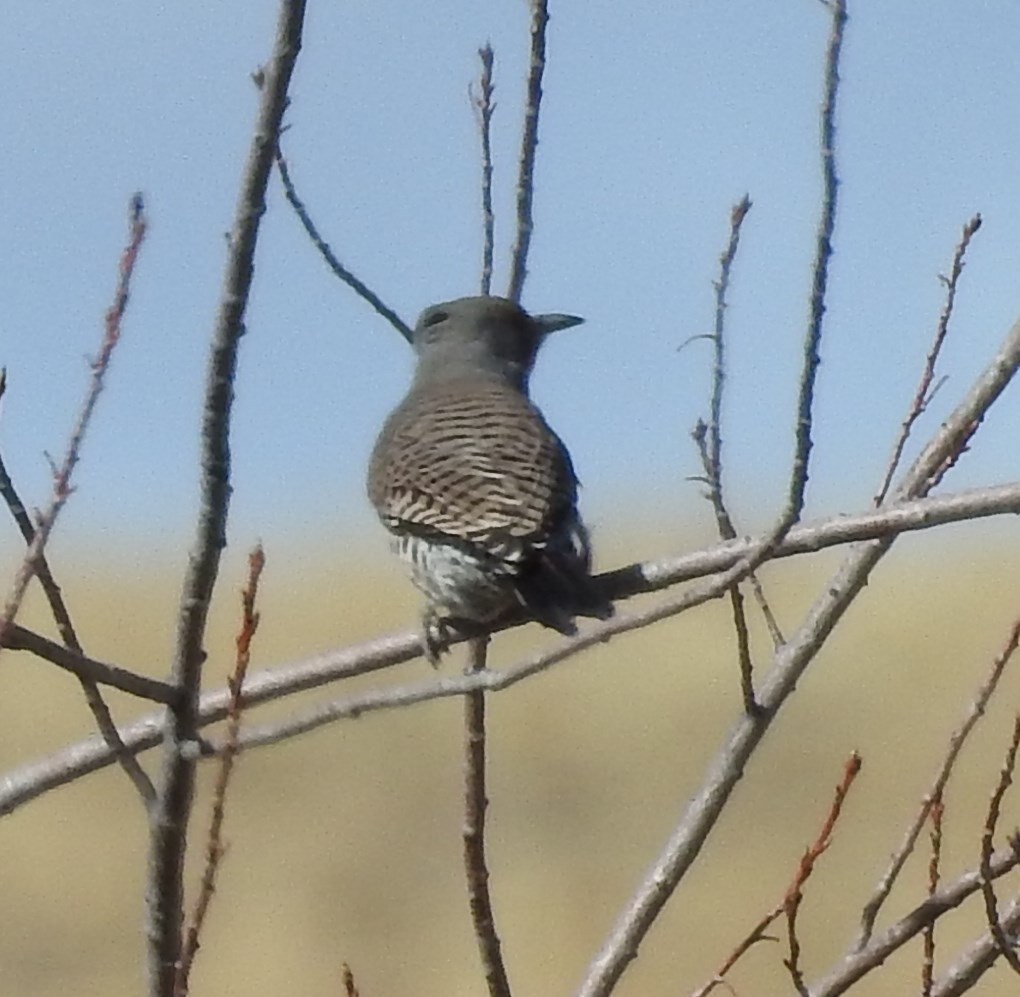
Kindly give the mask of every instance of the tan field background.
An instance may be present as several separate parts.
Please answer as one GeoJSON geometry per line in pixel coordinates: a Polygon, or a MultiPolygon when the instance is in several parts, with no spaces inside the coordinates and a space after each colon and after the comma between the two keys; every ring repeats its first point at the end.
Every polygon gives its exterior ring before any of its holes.
{"type": "MultiPolygon", "coordinates": [[[[995,524],[899,542],[801,685],[750,766],[724,817],[617,991],[626,995],[685,995],[707,978],[761,915],[779,900],[803,850],[816,834],[847,756],[856,747],[865,760],[831,847],[808,886],[800,920],[807,980],[830,969],[854,936],[859,912],[926,789],[943,749],[1019,610],[1016,535],[995,524]]],[[[227,807],[229,849],[193,977],[192,995],[334,997],[342,961],[352,964],[363,997],[481,994],[484,990],[466,906],[460,860],[460,702],[445,701],[349,721],[241,757],[227,807]]],[[[720,602],[603,647],[490,699],[490,855],[493,895],[511,983],[519,995],[571,994],[622,905],[664,841],[739,709],[728,605],[720,602]]],[[[147,841],[141,808],[122,773],[111,768],[43,797],[0,821],[0,993],[5,997],[127,997],[143,991],[143,890],[147,841]]],[[[380,546],[268,542],[254,667],[264,667],[410,624],[417,599],[380,546]]],[[[131,553],[57,547],[54,565],[89,653],[162,675],[169,654],[183,557],[138,566],[131,553]]],[[[88,712],[72,679],[24,655],[5,653],[0,661],[0,770],[90,732],[88,712]]],[[[1020,698],[1017,662],[966,753],[947,797],[944,868],[948,879],[975,865],[987,798],[996,781],[1020,698]]],[[[763,576],[782,624],[791,631],[838,558],[830,553],[768,567],[763,576]]],[[[231,661],[245,546],[235,538],[228,551],[209,635],[208,685],[220,685],[231,661]]],[[[729,980],[740,997],[792,993],[781,959],[786,945],[765,942],[747,955],[729,980]]],[[[916,943],[854,989],[857,995],[917,994],[921,951],[916,943]]],[[[944,967],[984,923],[979,898],[941,924],[937,963],[944,967]]],[[[922,897],[928,851],[921,849],[894,895],[882,923],[922,897]]],[[[651,535],[602,554],[606,565],[685,545],[651,535]]],[[[549,638],[533,628],[495,640],[494,665],[549,638]]],[[[208,766],[192,830],[192,887],[208,818],[208,766]]],[[[1018,980],[1000,964],[972,993],[1017,994],[1018,980]]],[[[371,681],[422,676],[420,660],[371,681]]],[[[114,708],[124,721],[139,714],[137,703],[118,697],[114,708]]],[[[1012,831],[1019,811],[1009,796],[1001,827],[1012,831]]],[[[31,602],[23,621],[44,626],[38,601],[31,602]]],[[[253,714],[292,713],[293,701],[253,714]]],[[[1017,882],[1007,878],[998,893],[1009,897],[1017,882]]]]}

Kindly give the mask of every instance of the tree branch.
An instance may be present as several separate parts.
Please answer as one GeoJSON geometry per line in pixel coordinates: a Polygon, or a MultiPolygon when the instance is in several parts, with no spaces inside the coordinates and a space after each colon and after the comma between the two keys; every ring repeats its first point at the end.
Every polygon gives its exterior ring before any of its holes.
{"type": "Polygon", "coordinates": [[[939,806],[957,759],[972,731],[983,716],[1007,665],[1020,645],[1020,616],[1014,622],[1004,646],[994,660],[988,676],[978,690],[962,722],[950,737],[946,752],[935,778],[901,844],[893,855],[888,867],[862,911],[861,926],[853,951],[861,951],[869,942],[879,913],[914,847],[923,827],[934,807],[939,806]]]}
{"type": "Polygon", "coordinates": [[[263,75],[258,118],[242,182],[230,244],[223,289],[208,360],[201,443],[201,500],[196,539],[183,587],[171,677],[182,693],[182,701],[167,712],[163,741],[162,782],[152,822],[147,895],[148,997],[172,997],[177,964],[180,955],[183,894],[182,875],[194,781],[194,763],[182,749],[197,736],[206,619],[226,535],[230,488],[229,442],[233,387],[240,339],[244,331],[243,318],[252,281],[255,249],[260,221],[265,209],[265,195],[287,99],[287,90],[300,47],[306,0],[281,0],[274,50],[263,75]]]}
{"type": "Polygon", "coordinates": [[[932,343],[927,354],[921,376],[907,415],[902,424],[893,448],[883,480],[873,500],[878,507],[884,502],[914,424],[927,407],[936,389],[932,389],[935,367],[947,334],[950,321],[953,311],[958,283],[963,270],[965,256],[971,240],[982,224],[981,214],[976,214],[965,225],[955,250],[949,277],[942,279],[946,285],[946,296],[932,343]]]}
{"type": "MultiPolygon", "coordinates": [[[[486,785],[486,754],[485,691],[477,688],[464,696],[465,754],[464,774],[465,782],[465,812],[463,830],[463,854],[471,917],[490,997],[510,997],[510,989],[495,923],[489,887],[489,875],[485,845],[485,820],[488,803],[486,785]]],[[[489,637],[472,638],[468,643],[468,661],[464,671],[466,676],[484,672],[489,637]]]]}
{"type": "MultiPolygon", "coordinates": [[[[624,620],[621,632],[644,624],[642,617],[620,615],[575,637],[556,642],[550,650],[508,671],[482,673],[468,681],[462,677],[438,678],[326,703],[270,729],[249,727],[241,739],[241,749],[285,739],[334,720],[357,716],[372,709],[394,708],[483,688],[492,691],[506,688],[592,644],[607,639],[624,620]]],[[[835,546],[989,516],[1020,513],[1020,482],[950,495],[903,502],[855,515],[794,527],[773,556],[795,556],[835,546]]],[[[246,710],[259,704],[408,661],[422,654],[419,631],[395,634],[255,673],[245,682],[244,705],[246,710]]],[[[758,541],[746,538],[696,552],[632,565],[600,576],[601,587],[616,599],[664,588],[726,570],[739,563],[758,541]]],[[[39,796],[110,764],[113,758],[103,741],[92,737],[0,775],[0,817],[39,796]]],[[[150,714],[119,729],[128,749],[137,753],[159,744],[163,714],[150,714]]],[[[224,718],[228,696],[224,688],[201,695],[198,722],[202,727],[224,718]]]]}
{"type": "Polygon", "coordinates": [[[366,284],[342,263],[322,236],[298,193],[290,175],[289,167],[278,146],[274,154],[278,171],[284,188],[285,196],[312,242],[334,274],[348,286],[378,314],[387,321],[407,342],[411,342],[413,335],[411,328],[366,284]]]}
{"type": "Polygon", "coordinates": [[[477,51],[481,62],[478,96],[469,92],[476,113],[480,135],[482,175],[481,180],[481,197],[483,232],[483,243],[480,292],[484,297],[490,294],[493,271],[494,239],[495,222],[492,197],[493,164],[491,142],[491,122],[495,107],[493,100],[493,67],[494,55],[491,44],[487,43],[477,51]]]}
{"type": "Polygon", "coordinates": [[[527,261],[534,224],[532,211],[534,191],[534,172],[538,141],[539,116],[542,99],[542,80],[545,66],[546,32],[549,18],[547,0],[530,0],[531,20],[530,34],[531,40],[529,71],[527,82],[524,120],[519,158],[516,194],[517,222],[516,237],[511,256],[511,272],[507,294],[508,299],[519,302],[527,273],[527,261]]]}
{"type": "Polygon", "coordinates": [[[52,495],[47,509],[39,515],[32,537],[0,617],[0,647],[9,624],[13,623],[30,582],[37,572],[39,563],[57,519],[72,491],[72,476],[80,458],[80,451],[94,411],[105,384],[105,378],[115,349],[120,340],[121,324],[129,300],[131,279],[147,226],[141,194],[135,194],[131,201],[129,241],[121,256],[118,281],[113,303],[106,312],[104,333],[98,353],[91,363],[91,379],[60,466],[54,468],[52,495]]]}
{"type": "Polygon", "coordinates": [[[236,639],[236,655],[233,669],[228,681],[230,698],[227,708],[226,746],[222,753],[213,791],[213,803],[206,843],[206,857],[198,895],[195,902],[177,970],[175,984],[175,997],[188,997],[191,970],[198,951],[201,934],[215,890],[219,869],[226,850],[222,832],[225,817],[227,792],[233,772],[242,717],[242,691],[250,660],[251,645],[259,624],[261,614],[255,609],[259,583],[266,559],[260,544],[249,555],[249,569],[247,583],[241,594],[242,610],[241,628],[236,639]]]}
{"type": "MultiPolygon", "coordinates": [[[[165,705],[173,705],[181,697],[176,686],[117,666],[104,663],[88,657],[80,651],[58,644],[42,635],[15,624],[10,624],[3,646],[12,650],[27,651],[69,672],[90,685],[103,684],[116,688],[130,695],[165,705]]],[[[116,752],[119,738],[115,738],[109,746],[116,752]]]]}
{"type": "MultiPolygon", "coordinates": [[[[837,997],[882,963],[946,912],[957,907],[981,889],[981,873],[977,870],[971,870],[952,883],[944,886],[884,931],[874,936],[864,948],[850,953],[841,960],[835,970],[819,982],[808,988],[809,997],[837,997]]],[[[1012,849],[1005,849],[993,856],[990,866],[990,874],[996,879],[1017,867],[1020,861],[1012,849]]],[[[932,997],[949,997],[949,992],[935,987],[932,997]]],[[[992,940],[992,947],[998,956],[997,948],[992,940]]]]}

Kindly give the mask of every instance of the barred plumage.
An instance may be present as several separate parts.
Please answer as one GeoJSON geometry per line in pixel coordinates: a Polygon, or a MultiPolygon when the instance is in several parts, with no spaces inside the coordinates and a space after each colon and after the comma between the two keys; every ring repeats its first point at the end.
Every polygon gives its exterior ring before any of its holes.
{"type": "Polygon", "coordinates": [[[576,614],[607,616],[613,609],[591,584],[588,538],[576,508],[578,482],[567,450],[527,396],[528,378],[544,335],[582,321],[570,316],[531,316],[505,298],[463,298],[425,310],[413,336],[419,363],[408,395],[386,421],[373,452],[368,475],[368,494],[426,601],[424,624],[426,650],[434,663],[448,638],[450,628],[470,632],[521,606],[542,623],[565,633],[573,633],[576,614]]]}

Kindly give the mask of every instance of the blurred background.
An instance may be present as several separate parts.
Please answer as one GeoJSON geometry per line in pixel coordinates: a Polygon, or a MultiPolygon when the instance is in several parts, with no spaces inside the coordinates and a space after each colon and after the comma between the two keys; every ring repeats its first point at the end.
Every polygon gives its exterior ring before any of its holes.
{"type": "MultiPolygon", "coordinates": [[[[534,394],[575,455],[601,566],[708,545],[715,536],[689,431],[708,405],[709,344],[684,341],[711,329],[715,275],[733,202],[752,196],[730,300],[726,486],[740,529],[768,524],[784,496],[820,184],[816,126],[828,13],[807,0],[611,4],[552,6],[527,308],[584,314],[587,324],[549,344],[534,379],[534,394]]],[[[50,455],[62,454],[112,293],[131,192],[144,191],[151,223],[109,382],[49,553],[90,654],[163,675],[196,507],[198,403],[229,225],[258,97],[249,75],[270,52],[275,2],[67,5],[44,1],[0,10],[0,120],[6,140],[0,160],[0,363],[8,367],[0,447],[27,504],[46,504],[50,455]]],[[[945,272],[964,221],[982,212],[941,369],[949,375],[908,456],[961,396],[1016,316],[1020,218],[1015,179],[1018,8],[1013,4],[853,0],[839,106],[841,199],[819,393],[808,517],[865,509],[879,481],[941,308],[945,272]]],[[[848,752],[862,750],[865,767],[801,917],[808,980],[827,969],[853,937],[858,912],[928,785],[940,752],[1016,615],[1016,531],[994,521],[900,540],[793,700],[619,992],[684,994],[704,980],[781,892],[824,816],[848,752]]],[[[445,702],[346,723],[241,759],[228,814],[230,849],[194,977],[194,994],[335,994],[340,961],[352,963],[364,996],[480,992],[460,869],[460,704],[445,702]]],[[[718,604],[610,645],[492,699],[491,859],[494,895],[512,983],[523,993],[568,992],[673,825],[740,706],[727,607],[718,604]]],[[[411,624],[418,605],[363,497],[363,469],[379,423],[404,390],[411,363],[405,343],[327,272],[273,181],[238,376],[230,539],[209,639],[209,683],[220,684],[229,666],[247,550],[260,538],[268,554],[255,666],[271,665],[411,624]]],[[[475,291],[481,251],[477,130],[467,94],[485,40],[496,48],[497,289],[505,287],[528,24],[527,3],[311,3],[283,146],[300,192],[335,252],[410,322],[427,303],[475,291]]],[[[108,769],[0,820],[0,993],[128,995],[141,989],[145,823],[123,775],[108,769]]],[[[0,772],[91,731],[76,683],[36,661],[6,653],[0,666],[0,772]]],[[[985,804],[1007,742],[1015,681],[989,715],[948,803],[947,870],[974,864],[985,804]]],[[[1009,390],[946,485],[965,488],[1014,477],[1019,405],[1009,390]]],[[[763,578],[789,632],[838,560],[826,554],[767,568],[763,578]]],[[[740,993],[785,993],[779,946],[763,943],[732,978],[740,993]]],[[[903,954],[856,992],[883,995],[918,979],[919,952],[903,954]]],[[[982,925],[976,906],[939,934],[945,960],[982,925]]],[[[531,630],[496,641],[493,662],[503,665],[544,638],[531,630]]],[[[0,530],[3,578],[18,566],[20,541],[13,526],[0,530]]],[[[923,890],[923,859],[893,904],[905,911],[923,890]]],[[[999,968],[974,992],[1011,993],[1012,978],[999,968]]],[[[135,717],[137,704],[115,699],[118,718],[135,717]]],[[[24,622],[46,626],[34,600],[24,622]]]]}

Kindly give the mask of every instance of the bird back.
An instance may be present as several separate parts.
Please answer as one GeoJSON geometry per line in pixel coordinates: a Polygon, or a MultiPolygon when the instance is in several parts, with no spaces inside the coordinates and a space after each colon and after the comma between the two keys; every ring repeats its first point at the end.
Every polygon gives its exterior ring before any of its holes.
{"type": "Polygon", "coordinates": [[[392,531],[410,531],[474,545],[503,560],[523,559],[530,547],[543,544],[574,512],[578,482],[566,449],[525,394],[500,381],[468,378],[413,389],[388,418],[374,448],[369,471],[369,495],[383,521],[392,531]]]}

